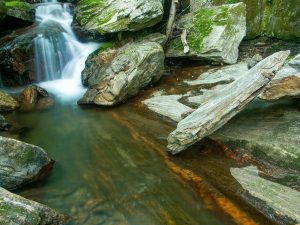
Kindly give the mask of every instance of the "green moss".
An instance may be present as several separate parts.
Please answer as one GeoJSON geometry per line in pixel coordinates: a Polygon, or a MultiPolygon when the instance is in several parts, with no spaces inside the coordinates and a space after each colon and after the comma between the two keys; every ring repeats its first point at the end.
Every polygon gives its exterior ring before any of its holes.
{"type": "Polygon", "coordinates": [[[113,47],[113,43],[112,42],[108,42],[101,45],[101,46],[92,53],[89,55],[92,56],[98,55],[98,53],[109,48],[113,47]]]}

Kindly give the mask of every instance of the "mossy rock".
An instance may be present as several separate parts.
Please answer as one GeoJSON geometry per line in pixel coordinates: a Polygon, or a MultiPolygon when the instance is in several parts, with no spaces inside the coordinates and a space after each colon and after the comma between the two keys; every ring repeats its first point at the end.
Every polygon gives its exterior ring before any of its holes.
{"type": "Polygon", "coordinates": [[[35,17],[35,11],[33,5],[30,4],[24,1],[18,0],[11,1],[7,0],[5,1],[4,2],[4,6],[6,9],[6,15],[9,16],[20,19],[25,21],[29,21],[33,22],[35,17]]]}
{"type": "Polygon", "coordinates": [[[29,183],[40,179],[44,177],[51,170],[53,162],[52,160],[44,150],[37,146],[31,145],[23,142],[8,138],[0,137],[0,186],[10,190],[13,190],[29,183]]]}
{"type": "Polygon", "coordinates": [[[176,25],[178,28],[187,30],[187,40],[190,50],[187,54],[183,52],[184,48],[180,37],[171,40],[166,53],[167,57],[179,57],[190,58],[198,60],[204,60],[231,64],[236,63],[238,56],[238,47],[246,33],[246,11],[244,3],[240,3],[236,4],[226,5],[207,8],[202,8],[194,12],[185,15],[180,19],[176,25]]]}
{"type": "Polygon", "coordinates": [[[11,111],[17,109],[19,107],[19,103],[12,97],[6,93],[1,91],[0,92],[0,111],[11,111]]]}
{"type": "Polygon", "coordinates": [[[93,33],[97,32],[101,34],[113,33],[123,31],[135,31],[140,30],[147,27],[151,27],[161,21],[164,13],[163,6],[164,1],[160,0],[133,0],[131,1],[115,0],[110,1],[106,0],[78,0],[75,10],[75,18],[76,22],[80,25],[86,30],[93,33]]]}
{"type": "Polygon", "coordinates": [[[26,225],[45,225],[64,224],[66,220],[65,216],[48,207],[44,205],[24,198],[20,196],[14,194],[0,187],[0,224],[7,225],[11,224],[26,225]]]}
{"type": "Polygon", "coordinates": [[[187,0],[190,5],[190,10],[194,11],[200,8],[204,7],[219,6],[217,5],[230,4],[240,2],[244,2],[247,7],[247,38],[250,39],[260,36],[264,36],[273,37],[285,40],[289,40],[300,41],[300,0],[288,0],[290,1],[282,0],[216,0],[187,0]]]}

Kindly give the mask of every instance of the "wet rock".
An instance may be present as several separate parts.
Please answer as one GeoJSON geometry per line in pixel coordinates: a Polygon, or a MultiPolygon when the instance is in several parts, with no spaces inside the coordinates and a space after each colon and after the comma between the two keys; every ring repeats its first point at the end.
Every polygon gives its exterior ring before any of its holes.
{"type": "Polygon", "coordinates": [[[300,223],[300,213],[299,208],[300,196],[300,192],[283,185],[264,179],[259,176],[259,172],[257,168],[253,166],[241,168],[230,168],[231,173],[236,180],[241,184],[245,191],[241,196],[254,207],[258,209],[261,212],[272,220],[281,224],[291,224],[291,225],[300,223]]]}
{"type": "Polygon", "coordinates": [[[198,60],[212,61],[212,62],[232,64],[236,63],[238,58],[238,48],[242,40],[246,34],[246,13],[245,4],[241,3],[234,4],[208,8],[203,8],[183,16],[176,25],[179,29],[185,29],[187,32],[187,42],[190,49],[188,53],[184,53],[184,48],[180,37],[171,40],[166,52],[166,56],[172,58],[176,57],[193,59],[198,60]]]}
{"type": "Polygon", "coordinates": [[[276,53],[260,62],[254,67],[243,75],[243,76],[231,83],[213,92],[206,96],[199,108],[184,119],[178,123],[176,130],[171,133],[168,138],[168,151],[172,154],[176,154],[186,149],[193,144],[205,137],[211,134],[228,122],[231,118],[244,109],[245,106],[250,102],[259,94],[263,87],[269,83],[271,79],[275,76],[274,72],[278,71],[283,65],[289,55],[289,51],[276,53]]]}
{"type": "Polygon", "coordinates": [[[135,31],[140,30],[144,28],[153,26],[162,20],[163,15],[164,11],[163,6],[163,0],[154,0],[150,1],[146,0],[134,0],[130,1],[118,0],[110,0],[112,1],[104,0],[81,0],[77,2],[75,10],[75,20],[86,30],[93,33],[96,32],[102,34],[113,33],[123,31],[135,31]]]}
{"type": "Polygon", "coordinates": [[[32,182],[41,179],[47,175],[52,168],[53,161],[48,155],[42,148],[9,138],[1,137],[0,138],[0,186],[7,189],[11,190],[15,189],[32,182]]]}
{"type": "Polygon", "coordinates": [[[11,111],[17,109],[19,107],[19,103],[12,97],[6,93],[2,91],[0,91],[0,111],[11,111]]]}
{"type": "Polygon", "coordinates": [[[49,225],[60,224],[64,224],[66,220],[65,216],[46,206],[41,204],[24,198],[20,196],[14,194],[0,187],[0,224],[16,224],[20,225],[37,224],[49,225]]]}
{"type": "Polygon", "coordinates": [[[93,103],[99,105],[112,106],[120,103],[135,95],[143,88],[149,84],[158,81],[163,74],[164,68],[164,51],[159,43],[143,41],[139,42],[129,43],[117,50],[109,48],[108,50],[98,52],[96,57],[94,57],[94,63],[86,63],[89,67],[86,71],[90,71],[87,76],[83,77],[83,80],[87,80],[89,88],[83,97],[79,102],[79,104],[89,104],[93,103]]]}
{"type": "Polygon", "coordinates": [[[42,97],[44,98],[40,98],[38,102],[37,101],[36,109],[39,110],[47,110],[53,107],[55,103],[53,99],[50,97],[42,97]]]}
{"type": "Polygon", "coordinates": [[[0,131],[4,131],[9,129],[10,125],[9,124],[6,120],[4,116],[0,114],[0,131]]]}
{"type": "Polygon", "coordinates": [[[49,22],[45,22],[43,26],[38,26],[33,29],[30,27],[25,29],[21,29],[10,35],[8,35],[0,39],[0,73],[2,77],[2,80],[5,86],[20,86],[30,84],[36,81],[43,81],[39,80],[35,73],[33,58],[34,52],[34,40],[37,35],[40,34],[45,37],[52,38],[57,35],[62,34],[63,28],[55,23],[49,22]]]}
{"type": "Polygon", "coordinates": [[[24,89],[20,97],[21,105],[21,110],[25,111],[29,111],[33,109],[39,104],[39,108],[43,108],[45,107],[47,108],[52,106],[54,102],[53,99],[50,98],[48,92],[44,89],[40,87],[35,85],[32,85],[24,89]]]}
{"type": "Polygon", "coordinates": [[[182,95],[162,95],[160,96],[155,96],[151,98],[144,101],[143,102],[149,109],[159,114],[167,117],[173,120],[174,121],[178,122],[180,121],[190,113],[194,110],[193,109],[177,101],[183,97],[182,95]]]}
{"type": "Polygon", "coordinates": [[[265,90],[259,97],[264,100],[271,101],[275,101],[280,99],[289,97],[294,98],[299,98],[300,96],[300,54],[299,54],[291,60],[277,73],[275,77],[266,88],[265,90]]]}

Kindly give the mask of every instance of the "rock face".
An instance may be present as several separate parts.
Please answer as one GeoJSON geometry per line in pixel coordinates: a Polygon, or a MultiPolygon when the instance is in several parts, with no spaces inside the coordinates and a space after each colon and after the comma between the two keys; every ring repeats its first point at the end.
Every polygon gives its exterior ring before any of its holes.
{"type": "Polygon", "coordinates": [[[0,187],[0,224],[7,224],[30,225],[28,224],[53,225],[64,224],[66,219],[65,217],[54,210],[46,206],[36,202],[26,199],[22,197],[9,192],[6,190],[0,187]]]}
{"type": "Polygon", "coordinates": [[[208,8],[202,8],[196,11],[183,16],[176,25],[178,28],[187,30],[187,42],[190,49],[189,53],[184,53],[184,48],[180,37],[171,40],[167,50],[166,57],[179,57],[210,61],[231,64],[236,63],[238,58],[238,46],[246,34],[246,13],[245,4],[241,3],[237,4],[234,4],[208,8]]]}
{"type": "Polygon", "coordinates": [[[264,92],[259,96],[261,99],[269,101],[273,101],[288,97],[296,98],[300,98],[300,54],[294,58],[287,63],[276,75],[275,77],[266,88],[264,92]]]}
{"type": "Polygon", "coordinates": [[[19,103],[12,97],[4,92],[0,91],[0,111],[11,111],[17,109],[19,107],[19,103]]]}
{"type": "Polygon", "coordinates": [[[223,0],[188,0],[190,5],[190,10],[193,11],[198,10],[199,8],[212,6],[213,5],[218,5],[227,4],[231,2],[244,2],[247,6],[247,38],[254,38],[258,36],[262,36],[275,37],[280,39],[289,40],[300,40],[300,19],[298,15],[300,14],[300,7],[299,0],[292,0],[288,1],[282,0],[275,0],[271,1],[263,0],[237,0],[233,1],[223,0]]]}
{"type": "Polygon", "coordinates": [[[75,19],[84,29],[93,33],[95,31],[101,34],[113,33],[123,31],[135,31],[140,30],[147,27],[150,27],[161,21],[164,12],[163,7],[163,0],[150,0],[152,1],[144,0],[81,0],[77,2],[75,10],[75,19]]]}
{"type": "Polygon", "coordinates": [[[108,48],[107,50],[98,52],[93,59],[93,63],[87,63],[87,71],[95,71],[92,73],[83,73],[88,75],[82,78],[88,84],[89,88],[82,99],[79,102],[79,104],[89,104],[93,103],[99,105],[110,106],[118,104],[137,94],[140,90],[149,84],[158,81],[161,77],[164,70],[164,51],[159,43],[143,41],[141,42],[129,43],[117,50],[108,48]]]}
{"type": "Polygon", "coordinates": [[[31,182],[38,180],[44,177],[51,170],[53,163],[51,159],[44,150],[39,147],[18,141],[10,138],[0,137],[0,186],[7,189],[12,190],[20,187],[31,182]]]}
{"type": "Polygon", "coordinates": [[[208,95],[204,96],[201,104],[197,110],[196,110],[184,119],[178,123],[176,130],[171,133],[168,138],[168,151],[173,154],[176,154],[186,149],[193,144],[217,130],[230,120],[234,116],[239,112],[258,95],[264,86],[267,85],[274,76],[273,72],[280,70],[289,55],[289,51],[276,53],[260,62],[241,77],[228,85],[227,85],[208,95]]]}
{"type": "Polygon", "coordinates": [[[268,216],[271,220],[280,221],[280,224],[300,224],[300,213],[299,208],[300,196],[300,192],[283,185],[264,179],[259,176],[259,172],[257,168],[253,166],[241,168],[230,168],[231,173],[236,180],[240,183],[245,190],[243,197],[246,201],[251,203],[254,207],[268,216]],[[258,203],[254,199],[258,199],[262,203],[258,203]]]}

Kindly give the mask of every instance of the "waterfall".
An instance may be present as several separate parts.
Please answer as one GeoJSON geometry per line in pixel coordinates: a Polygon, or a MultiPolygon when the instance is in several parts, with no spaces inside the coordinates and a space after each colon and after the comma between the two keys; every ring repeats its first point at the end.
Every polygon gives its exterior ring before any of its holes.
{"type": "Polygon", "coordinates": [[[90,53],[91,53],[99,47],[99,43],[82,43],[78,41],[71,27],[73,17],[68,3],[59,3],[55,0],[44,0],[42,4],[36,8],[36,22],[38,34],[36,38],[34,38],[34,61],[36,78],[40,85],[60,97],[68,98],[73,97],[75,98],[82,94],[84,90],[81,84],[81,73],[85,65],[85,61],[90,53]]]}

